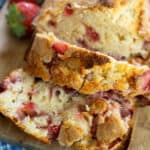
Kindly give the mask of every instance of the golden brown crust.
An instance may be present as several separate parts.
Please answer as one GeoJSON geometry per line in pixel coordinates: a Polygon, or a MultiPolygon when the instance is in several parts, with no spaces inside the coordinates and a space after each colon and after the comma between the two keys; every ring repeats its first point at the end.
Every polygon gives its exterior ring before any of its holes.
{"type": "Polygon", "coordinates": [[[105,123],[98,125],[97,134],[97,139],[102,142],[112,142],[116,139],[123,136],[124,134],[125,136],[126,130],[126,129],[123,123],[120,119],[120,118],[114,115],[112,115],[105,123]]]}
{"type": "Polygon", "coordinates": [[[105,111],[106,113],[106,111],[108,108],[106,101],[102,99],[95,99],[97,100],[93,100],[91,103],[90,108],[90,113],[95,114],[103,114],[105,111]]]}
{"type": "Polygon", "coordinates": [[[40,77],[41,76],[45,79],[43,80],[48,80],[49,78],[49,73],[47,69],[43,66],[43,62],[40,59],[41,55],[44,56],[50,57],[51,59],[51,55],[49,53],[48,55],[49,47],[49,43],[48,39],[44,38],[46,39],[42,39],[41,37],[40,41],[41,40],[40,44],[38,39],[37,41],[35,38],[34,42],[35,41],[32,46],[32,47],[30,48],[35,47],[39,49],[43,49],[42,53],[40,54],[41,53],[37,51],[39,50],[35,51],[37,52],[31,51],[26,55],[26,60],[29,61],[30,61],[28,68],[28,69],[30,72],[34,72],[34,74],[38,74],[36,75],[40,77]],[[43,40],[45,41],[42,41],[43,40]]]}
{"type": "MultiPolygon", "coordinates": [[[[109,149],[105,147],[104,148],[100,147],[93,141],[91,141],[89,145],[87,144],[88,145],[84,144],[83,144],[79,142],[78,142],[74,144],[75,149],[80,150],[105,150],[109,149]]],[[[130,128],[127,133],[125,134],[127,135],[124,135],[121,142],[117,142],[119,143],[117,144],[112,148],[110,149],[113,150],[123,150],[127,148],[129,140],[130,140],[131,130],[130,128]]]]}
{"type": "Polygon", "coordinates": [[[136,87],[136,79],[149,69],[146,67],[138,67],[131,65],[126,62],[117,61],[110,57],[100,53],[94,52],[81,48],[69,44],[59,40],[51,33],[48,34],[44,33],[37,33],[27,60],[29,65],[29,71],[35,75],[35,76],[40,77],[44,80],[53,82],[61,86],[67,86],[77,90],[84,94],[92,94],[101,91],[105,91],[113,89],[120,90],[126,95],[127,91],[131,94],[135,95],[140,93],[144,91],[139,91],[138,87],[136,87]],[[67,47],[64,54],[60,54],[52,48],[55,43],[63,43],[67,47]]]}
{"type": "Polygon", "coordinates": [[[110,58],[104,55],[96,55],[98,54],[91,51],[89,52],[88,50],[87,52],[83,50],[79,51],[75,50],[77,51],[73,51],[71,55],[72,58],[80,58],[78,59],[82,60],[82,62],[83,66],[87,69],[91,68],[95,65],[103,65],[110,62],[110,58]]]}
{"type": "Polygon", "coordinates": [[[58,139],[59,139],[59,142],[63,145],[69,146],[76,142],[77,141],[81,140],[82,139],[84,134],[82,129],[75,124],[75,125],[72,124],[68,121],[64,121],[62,126],[61,127],[58,139]]]}
{"type": "Polygon", "coordinates": [[[128,58],[129,63],[131,63],[137,65],[145,65],[150,66],[150,54],[145,58],[144,58],[139,55],[132,57],[129,59],[128,58]]]}
{"type": "Polygon", "coordinates": [[[85,73],[84,68],[90,68],[94,66],[95,65],[102,65],[110,61],[110,58],[105,56],[106,55],[97,55],[96,53],[89,51],[89,52],[83,49],[81,51],[76,48],[72,46],[69,51],[69,52],[65,54],[66,55],[59,57],[62,59],[57,60],[57,64],[51,64],[52,62],[53,57],[55,57],[51,48],[52,43],[56,41],[56,38],[52,35],[49,36],[45,35],[43,36],[36,36],[32,47],[27,59],[29,66],[28,68],[30,72],[31,72],[35,75],[41,77],[45,80],[51,80],[62,85],[65,85],[67,82],[69,87],[75,86],[75,89],[79,90],[82,85],[84,81],[85,73]],[[78,66],[74,69],[69,67],[76,66],[74,65],[78,66]],[[73,65],[71,64],[74,63],[73,65]]]}
{"type": "Polygon", "coordinates": [[[41,141],[42,142],[47,143],[45,144],[50,144],[51,143],[50,139],[49,139],[45,137],[44,139],[44,137],[40,137],[40,135],[34,134],[30,132],[32,131],[28,131],[25,127],[25,126],[17,122],[17,120],[9,115],[8,110],[7,111],[4,107],[3,109],[3,105],[0,104],[0,110],[3,115],[8,118],[18,127],[23,131],[33,137],[41,141]]]}

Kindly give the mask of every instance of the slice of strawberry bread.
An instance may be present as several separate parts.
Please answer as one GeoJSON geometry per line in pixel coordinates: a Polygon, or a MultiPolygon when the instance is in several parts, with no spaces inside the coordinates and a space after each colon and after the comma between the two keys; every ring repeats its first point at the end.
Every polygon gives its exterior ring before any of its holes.
{"type": "Polygon", "coordinates": [[[93,94],[97,92],[107,91],[113,89],[121,91],[125,95],[133,95],[133,96],[142,94],[149,93],[150,89],[150,72],[148,67],[142,66],[132,65],[124,61],[118,61],[110,57],[99,52],[95,52],[82,48],[70,44],[56,38],[53,33],[40,33],[36,34],[30,51],[27,57],[28,66],[27,67],[32,74],[37,77],[41,77],[43,80],[50,81],[61,86],[66,86],[74,89],[84,94],[93,94]]]}
{"type": "Polygon", "coordinates": [[[14,71],[5,79],[1,82],[0,87],[0,112],[5,116],[9,118],[19,127],[25,132],[44,142],[49,143],[54,140],[58,141],[60,145],[68,147],[72,146],[79,150],[115,150],[120,147],[123,147],[126,140],[132,124],[133,107],[129,100],[125,97],[121,95],[119,91],[112,90],[105,92],[100,92],[93,95],[86,95],[80,94],[76,91],[65,87],[64,88],[57,86],[53,84],[44,82],[37,78],[35,78],[28,73],[21,69],[17,69],[19,70],[14,71]]]}
{"type": "Polygon", "coordinates": [[[149,0],[88,0],[46,0],[42,10],[40,14],[37,18],[34,23],[37,31],[43,32],[54,32],[57,37],[65,41],[75,45],[93,50],[102,52],[109,55],[113,56],[118,59],[126,58],[127,59],[134,56],[140,55],[143,59],[146,58],[149,53],[150,47],[150,23],[149,19],[150,15],[149,11],[150,5],[149,0]]]}

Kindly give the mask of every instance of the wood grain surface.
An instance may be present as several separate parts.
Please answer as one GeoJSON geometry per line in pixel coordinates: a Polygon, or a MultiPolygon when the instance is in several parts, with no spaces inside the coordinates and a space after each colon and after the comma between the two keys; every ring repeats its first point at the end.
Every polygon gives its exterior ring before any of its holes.
{"type": "MultiPolygon", "coordinates": [[[[9,32],[6,22],[5,17],[7,8],[6,4],[5,7],[0,12],[0,80],[1,80],[12,70],[22,66],[24,62],[24,54],[30,43],[30,41],[28,40],[19,40],[13,37],[9,32]]],[[[37,149],[46,150],[67,150],[67,148],[61,147],[56,143],[54,143],[51,145],[47,145],[40,142],[34,139],[21,131],[8,120],[4,117],[0,115],[0,140],[4,140],[26,147],[27,150],[39,150],[37,149]]],[[[140,108],[136,109],[136,112],[134,116],[134,122],[135,122],[131,139],[128,150],[150,150],[150,107],[146,107],[144,108],[140,108]]]]}
{"type": "Polygon", "coordinates": [[[150,106],[145,107],[137,108],[134,115],[134,124],[132,132],[132,136],[131,137],[129,146],[128,150],[150,150],[150,106]]]}

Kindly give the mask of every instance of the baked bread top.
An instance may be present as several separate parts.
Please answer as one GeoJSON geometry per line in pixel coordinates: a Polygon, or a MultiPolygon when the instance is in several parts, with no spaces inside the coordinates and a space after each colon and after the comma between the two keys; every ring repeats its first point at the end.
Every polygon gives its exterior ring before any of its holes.
{"type": "Polygon", "coordinates": [[[37,31],[43,32],[54,32],[58,38],[67,42],[86,48],[93,50],[99,51],[113,56],[119,58],[129,58],[135,55],[140,55],[144,58],[148,55],[150,47],[145,46],[150,39],[150,35],[149,8],[149,0],[92,0],[94,1],[86,0],[46,0],[42,10],[40,14],[35,21],[34,25],[35,25],[37,31]]]}
{"type": "Polygon", "coordinates": [[[61,86],[66,86],[75,89],[80,92],[84,94],[93,94],[100,91],[106,91],[114,89],[121,91],[125,95],[137,95],[149,92],[149,74],[150,72],[147,66],[135,66],[128,63],[124,61],[118,61],[106,55],[102,54],[98,52],[95,52],[75,46],[60,40],[55,37],[53,33],[38,33],[35,37],[33,44],[29,53],[27,57],[28,66],[28,70],[32,73],[37,77],[41,77],[44,80],[53,82],[61,86]]]}
{"type": "Polygon", "coordinates": [[[119,91],[111,91],[102,93],[98,93],[90,96],[81,94],[74,90],[60,87],[51,83],[47,83],[37,78],[35,78],[21,68],[12,72],[0,85],[0,112],[13,121],[16,125],[22,129],[27,133],[44,142],[49,143],[54,140],[57,140],[62,146],[66,146],[68,147],[72,146],[79,150],[115,150],[121,146],[124,146],[123,143],[125,141],[131,126],[131,120],[133,112],[133,107],[129,100],[125,97],[123,97],[119,91]]]}

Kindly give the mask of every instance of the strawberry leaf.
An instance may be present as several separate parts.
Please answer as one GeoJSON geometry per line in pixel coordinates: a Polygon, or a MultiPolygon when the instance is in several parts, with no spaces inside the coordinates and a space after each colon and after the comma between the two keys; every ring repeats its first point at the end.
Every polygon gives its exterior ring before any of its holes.
{"type": "Polygon", "coordinates": [[[38,4],[42,5],[41,4],[45,1],[43,0],[37,0],[38,4]]]}
{"type": "Polygon", "coordinates": [[[7,22],[9,27],[13,34],[20,38],[21,37],[25,36],[26,32],[26,27],[21,24],[24,22],[25,18],[22,14],[17,8],[17,5],[15,4],[13,4],[9,6],[8,13],[6,16],[7,22]]]}

